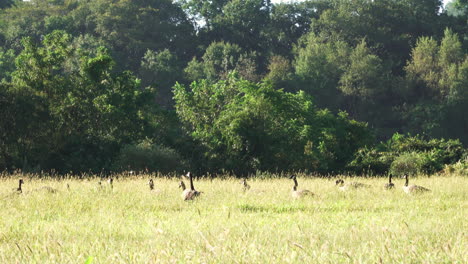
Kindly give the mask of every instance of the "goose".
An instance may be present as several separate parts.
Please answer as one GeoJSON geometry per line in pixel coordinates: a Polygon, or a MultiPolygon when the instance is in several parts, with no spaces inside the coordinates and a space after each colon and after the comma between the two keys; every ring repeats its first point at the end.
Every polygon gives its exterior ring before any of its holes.
{"type": "Polygon", "coordinates": [[[194,189],[192,174],[189,172],[186,174],[190,181],[190,189],[186,189],[186,187],[183,181],[180,181],[179,187],[183,189],[182,196],[183,199],[186,200],[192,200],[196,197],[197,197],[202,193],[194,189]]]}
{"type": "Polygon", "coordinates": [[[24,181],[21,179],[19,179],[19,184],[18,188],[13,188],[13,193],[7,195],[1,198],[4,199],[14,197],[23,193],[22,188],[22,184],[24,184],[24,181]]]}
{"type": "Polygon", "coordinates": [[[336,181],[336,185],[340,187],[338,188],[342,191],[345,191],[349,189],[355,189],[366,188],[370,187],[369,185],[356,182],[352,182],[345,184],[343,179],[339,179],[336,181]]]}
{"type": "Polygon", "coordinates": [[[151,191],[154,190],[154,184],[153,179],[150,179],[148,183],[149,187],[151,191]]]}
{"type": "Polygon", "coordinates": [[[250,189],[251,188],[249,184],[247,182],[245,178],[243,178],[241,182],[241,183],[243,186],[243,190],[246,191],[250,189]]]}
{"type": "Polygon", "coordinates": [[[18,188],[15,188],[15,191],[20,194],[22,193],[22,184],[24,184],[24,183],[23,179],[19,179],[19,184],[18,188]]]}
{"type": "Polygon", "coordinates": [[[292,189],[292,193],[291,194],[293,198],[300,198],[304,196],[312,196],[315,194],[310,191],[305,189],[301,190],[297,190],[298,184],[297,180],[296,175],[290,175],[292,176],[288,177],[294,181],[294,185],[292,189]]]}
{"type": "Polygon", "coordinates": [[[107,181],[111,189],[113,189],[113,178],[109,178],[107,181]]]}
{"type": "Polygon", "coordinates": [[[403,187],[404,192],[408,194],[419,193],[427,192],[430,191],[430,190],[424,187],[416,185],[411,185],[409,186],[408,174],[406,174],[404,175],[405,179],[405,184],[403,187]]]}
{"type": "Polygon", "coordinates": [[[392,176],[394,175],[390,174],[389,177],[389,182],[384,185],[384,188],[388,190],[392,189],[396,186],[392,183],[392,176]]]}

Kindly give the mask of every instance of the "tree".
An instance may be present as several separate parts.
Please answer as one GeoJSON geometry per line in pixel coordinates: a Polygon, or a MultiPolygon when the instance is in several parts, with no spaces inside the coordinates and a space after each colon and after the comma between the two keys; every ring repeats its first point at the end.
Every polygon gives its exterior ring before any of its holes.
{"type": "Polygon", "coordinates": [[[279,3],[271,5],[269,27],[264,31],[267,38],[267,43],[271,52],[278,55],[284,56],[291,59],[293,54],[292,53],[293,45],[297,43],[298,39],[309,32],[312,19],[318,19],[323,11],[330,8],[328,1],[305,1],[301,2],[279,3]]]}
{"type": "Polygon", "coordinates": [[[278,88],[292,86],[288,83],[293,81],[293,68],[289,60],[281,56],[276,55],[271,57],[268,67],[269,72],[264,79],[273,82],[274,86],[278,88]]]}
{"type": "Polygon", "coordinates": [[[15,56],[14,51],[10,49],[5,51],[4,49],[0,47],[0,82],[2,82],[9,81],[11,78],[11,74],[14,70],[15,67],[14,62],[15,56]]]}
{"type": "MultiPolygon", "coordinates": [[[[122,0],[116,1],[99,0],[94,3],[90,3],[92,13],[89,17],[95,24],[94,32],[100,36],[117,55],[117,63],[121,69],[129,69],[135,71],[139,68],[141,59],[147,50],[160,51],[167,49],[181,55],[186,55],[192,48],[195,42],[194,35],[194,30],[182,9],[170,0],[153,0],[131,1],[122,0]]],[[[184,58],[188,60],[190,57],[184,58]]]]}
{"type": "Polygon", "coordinates": [[[186,13],[188,13],[192,20],[197,26],[199,30],[203,27],[205,27],[209,30],[213,29],[212,28],[213,21],[216,17],[222,13],[223,7],[231,0],[215,0],[211,1],[195,0],[181,0],[182,7],[183,7],[186,13]]]}
{"type": "Polygon", "coordinates": [[[328,107],[332,109],[337,109],[340,103],[341,92],[337,89],[340,77],[343,73],[348,63],[348,58],[351,49],[345,42],[341,41],[332,42],[324,39],[311,32],[307,37],[303,38],[296,49],[295,64],[295,72],[301,83],[300,88],[316,97],[320,107],[328,107]]]}
{"type": "Polygon", "coordinates": [[[148,50],[145,54],[141,62],[140,75],[144,81],[143,86],[151,86],[157,88],[159,94],[158,99],[159,99],[158,104],[168,107],[173,106],[172,97],[172,87],[177,81],[181,82],[183,79],[183,68],[182,64],[174,53],[171,52],[167,49],[159,52],[148,50]]]}
{"type": "Polygon", "coordinates": [[[189,80],[198,80],[206,78],[211,81],[216,81],[221,79],[225,79],[230,72],[235,70],[239,72],[241,76],[249,80],[256,81],[259,79],[257,72],[255,61],[256,61],[256,54],[244,52],[238,45],[224,42],[213,42],[206,50],[206,51],[202,58],[202,63],[194,59],[189,63],[185,71],[189,80]]]}
{"type": "Polygon", "coordinates": [[[48,132],[50,131],[49,113],[46,109],[45,101],[40,97],[26,90],[21,90],[15,89],[12,85],[4,83],[0,83],[0,170],[8,169],[13,170],[19,168],[25,170],[32,169],[30,164],[36,164],[47,156],[49,136],[48,132]]]}
{"type": "Polygon", "coordinates": [[[446,28],[440,46],[435,39],[423,37],[419,39],[406,68],[408,81],[413,92],[421,94],[413,105],[404,111],[409,114],[403,116],[406,122],[409,130],[415,133],[424,133],[433,136],[441,137],[460,138],[464,143],[468,140],[463,132],[468,126],[468,119],[462,113],[468,111],[467,103],[468,101],[466,85],[467,81],[466,68],[468,57],[463,51],[462,46],[457,34],[446,28]]]}
{"type": "Polygon", "coordinates": [[[363,0],[351,1],[331,1],[333,7],[324,11],[319,18],[312,23],[312,30],[327,39],[344,41],[351,46],[356,46],[364,37],[370,48],[375,47],[378,52],[376,55],[382,58],[387,63],[391,65],[392,72],[397,75],[403,75],[403,68],[410,52],[412,46],[420,36],[438,36],[442,30],[441,21],[445,18],[438,15],[441,7],[441,1],[437,0],[419,0],[397,1],[390,0],[372,1],[363,0]]]}
{"type": "Polygon", "coordinates": [[[5,0],[1,2],[0,3],[0,9],[8,8],[12,6],[15,2],[15,0],[5,0]]]}
{"type": "Polygon", "coordinates": [[[411,59],[405,69],[407,73],[407,78],[426,91],[430,91],[435,98],[442,100],[452,98],[456,93],[451,92],[458,78],[460,66],[467,57],[462,50],[462,45],[457,34],[446,28],[440,47],[437,42],[432,38],[423,37],[419,39],[416,46],[413,50],[411,55],[411,59]]]}
{"type": "Polygon", "coordinates": [[[375,99],[375,97],[381,94],[385,87],[387,74],[382,64],[382,60],[377,56],[371,53],[364,38],[361,43],[357,45],[351,53],[349,59],[349,63],[340,79],[340,89],[344,94],[355,97],[365,101],[375,99]]]}
{"type": "Polygon", "coordinates": [[[259,52],[265,50],[265,47],[268,47],[263,34],[264,29],[268,27],[269,21],[269,11],[271,8],[271,4],[269,0],[232,0],[224,5],[222,11],[214,20],[212,26],[212,31],[208,33],[211,36],[218,36],[213,40],[220,41],[224,41],[239,45],[243,49],[249,51],[255,51],[259,52]]]}
{"type": "Polygon", "coordinates": [[[204,148],[207,167],[217,170],[226,169],[240,174],[249,173],[258,170],[278,171],[287,170],[314,170],[322,172],[329,170],[340,170],[351,157],[354,150],[368,143],[370,138],[366,125],[348,119],[345,113],[335,116],[328,111],[316,110],[310,97],[303,92],[293,94],[274,89],[267,83],[255,84],[251,82],[237,79],[233,74],[227,79],[211,85],[208,81],[194,82],[187,91],[182,85],[175,85],[174,92],[177,112],[187,130],[204,148]]]}
{"type": "Polygon", "coordinates": [[[461,17],[465,16],[465,18],[468,13],[468,1],[466,0],[455,0],[448,2],[446,6],[447,13],[452,16],[461,17]]]}
{"type": "Polygon", "coordinates": [[[36,44],[30,38],[23,41],[24,48],[16,60],[16,70],[13,74],[12,89],[21,94],[29,94],[35,97],[37,102],[33,107],[42,109],[45,113],[46,120],[42,122],[45,126],[38,135],[46,134],[44,141],[39,141],[34,137],[28,141],[31,146],[35,147],[46,144],[43,150],[46,154],[35,156],[30,156],[33,152],[29,150],[23,152],[20,156],[29,156],[29,163],[38,164],[46,168],[54,168],[61,171],[76,170],[81,171],[91,169],[95,171],[110,165],[120,146],[137,141],[153,133],[152,120],[155,114],[155,110],[152,103],[154,96],[153,90],[140,88],[140,81],[129,72],[113,72],[114,61],[105,48],[101,47],[95,56],[80,56],[80,67],[74,72],[67,68],[67,60],[74,60],[76,50],[71,48],[71,36],[61,31],[55,31],[45,37],[41,44],[36,44]]]}

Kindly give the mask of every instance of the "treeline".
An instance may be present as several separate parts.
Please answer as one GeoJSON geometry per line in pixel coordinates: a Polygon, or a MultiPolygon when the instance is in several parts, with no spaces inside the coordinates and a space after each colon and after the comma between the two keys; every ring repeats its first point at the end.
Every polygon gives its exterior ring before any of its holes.
{"type": "Polygon", "coordinates": [[[258,171],[305,171],[321,173],[399,173],[403,171],[433,173],[444,169],[445,164],[466,163],[468,138],[468,3],[463,0],[452,1],[445,9],[440,0],[326,0],[273,4],[268,0],[136,0],[33,0],[29,1],[9,0],[0,2],[0,170],[21,169],[27,171],[90,172],[133,170],[169,171],[194,170],[202,172],[226,171],[241,175],[258,171]]]}

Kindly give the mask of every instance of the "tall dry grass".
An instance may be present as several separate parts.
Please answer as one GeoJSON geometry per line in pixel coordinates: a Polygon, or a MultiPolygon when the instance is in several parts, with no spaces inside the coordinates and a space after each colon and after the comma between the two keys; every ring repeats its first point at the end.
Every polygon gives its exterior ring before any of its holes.
{"type": "Polygon", "coordinates": [[[196,201],[186,202],[181,199],[177,179],[155,178],[156,192],[150,192],[147,183],[148,177],[116,179],[113,188],[98,188],[97,179],[83,180],[74,179],[56,180],[42,180],[25,177],[24,192],[19,195],[14,193],[19,175],[0,180],[0,218],[0,263],[83,263],[87,262],[98,263],[468,263],[468,216],[467,212],[468,178],[459,176],[435,177],[421,177],[410,179],[410,183],[421,185],[433,190],[427,194],[408,196],[400,189],[405,180],[395,179],[396,189],[392,191],[382,190],[386,179],[368,178],[347,179],[373,185],[370,189],[345,192],[338,191],[332,179],[298,177],[299,188],[306,188],[316,193],[316,197],[294,200],[290,195],[292,181],[286,178],[250,180],[251,190],[244,193],[239,180],[233,178],[195,181],[196,188],[204,193],[196,201]],[[39,188],[43,186],[50,186],[59,190],[55,195],[39,188]]]}

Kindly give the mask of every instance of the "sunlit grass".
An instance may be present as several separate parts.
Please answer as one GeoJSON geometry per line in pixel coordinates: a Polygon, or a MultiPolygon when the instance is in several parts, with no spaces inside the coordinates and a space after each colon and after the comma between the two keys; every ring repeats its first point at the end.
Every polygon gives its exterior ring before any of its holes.
{"type": "Polygon", "coordinates": [[[468,179],[460,176],[438,177],[422,177],[410,179],[410,184],[418,184],[433,190],[427,194],[408,196],[401,190],[404,180],[394,179],[396,190],[383,191],[385,179],[369,178],[356,178],[351,180],[373,185],[370,189],[345,192],[338,191],[332,179],[298,177],[299,187],[311,190],[317,196],[294,200],[290,195],[292,181],[286,178],[266,180],[250,180],[251,190],[243,193],[239,179],[196,180],[195,187],[204,193],[196,201],[183,202],[177,179],[155,178],[156,192],[150,192],[146,184],[149,176],[115,179],[113,188],[98,188],[98,179],[84,180],[73,179],[57,180],[40,180],[24,176],[23,195],[12,194],[20,175],[1,179],[0,263],[85,263],[91,256],[93,263],[165,263],[169,262],[192,263],[468,263],[468,216],[467,211],[468,179]],[[60,191],[55,194],[36,189],[47,185],[60,191]]]}

